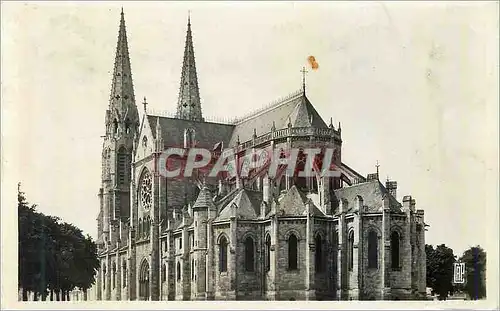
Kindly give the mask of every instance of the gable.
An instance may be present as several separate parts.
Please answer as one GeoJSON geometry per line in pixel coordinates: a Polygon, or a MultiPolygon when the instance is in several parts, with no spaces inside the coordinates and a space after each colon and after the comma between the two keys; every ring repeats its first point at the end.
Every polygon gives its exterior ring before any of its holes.
{"type": "Polygon", "coordinates": [[[135,155],[135,160],[138,161],[148,156],[154,152],[154,138],[152,128],[149,122],[144,122],[147,121],[143,118],[139,132],[137,145],[135,155]]]}

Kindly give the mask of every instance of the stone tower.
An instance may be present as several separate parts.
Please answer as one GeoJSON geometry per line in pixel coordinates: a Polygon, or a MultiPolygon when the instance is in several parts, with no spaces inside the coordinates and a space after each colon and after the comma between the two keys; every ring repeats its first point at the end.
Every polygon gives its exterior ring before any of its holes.
{"type": "Polygon", "coordinates": [[[98,232],[101,241],[100,247],[105,249],[109,246],[113,248],[127,243],[128,235],[128,220],[130,212],[130,194],[131,164],[133,148],[139,126],[139,118],[135,100],[128,46],[123,9],[121,15],[111,89],[109,103],[105,116],[105,132],[102,153],[102,184],[99,191],[100,205],[98,232]]]}

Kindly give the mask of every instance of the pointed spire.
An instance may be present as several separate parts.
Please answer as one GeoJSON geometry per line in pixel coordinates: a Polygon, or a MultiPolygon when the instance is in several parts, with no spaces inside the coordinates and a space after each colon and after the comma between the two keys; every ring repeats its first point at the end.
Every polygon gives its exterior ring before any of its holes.
{"type": "Polygon", "coordinates": [[[192,37],[190,15],[189,13],[188,19],[186,39],[181,77],[181,81],[178,99],[177,110],[177,118],[193,120],[199,121],[203,121],[198,84],[192,37]]]}
{"type": "Polygon", "coordinates": [[[339,121],[338,126],[338,130],[340,133],[341,129],[341,124],[339,121]]]}
{"type": "Polygon", "coordinates": [[[130,60],[129,55],[124,13],[122,8],[121,13],[119,29],[114,66],[110,96],[110,109],[114,119],[115,119],[119,122],[124,122],[128,118],[133,123],[138,121],[138,111],[135,102],[130,60]]]}
{"type": "Polygon", "coordinates": [[[331,116],[330,121],[329,127],[331,128],[335,127],[333,125],[333,119],[331,116]]]}

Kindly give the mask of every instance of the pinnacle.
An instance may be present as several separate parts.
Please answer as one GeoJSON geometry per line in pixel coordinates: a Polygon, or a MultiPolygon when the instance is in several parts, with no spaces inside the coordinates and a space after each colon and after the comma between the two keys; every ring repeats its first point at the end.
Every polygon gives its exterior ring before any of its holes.
{"type": "Polygon", "coordinates": [[[186,37],[182,70],[177,109],[177,117],[179,118],[192,120],[203,121],[197,77],[196,67],[193,44],[190,17],[189,15],[188,20],[186,37]]]}

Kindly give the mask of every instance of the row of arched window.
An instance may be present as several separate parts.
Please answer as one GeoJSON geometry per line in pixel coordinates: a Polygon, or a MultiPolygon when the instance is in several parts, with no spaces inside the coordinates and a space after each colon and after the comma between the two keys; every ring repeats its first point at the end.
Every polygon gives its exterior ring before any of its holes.
{"type": "MultiPolygon", "coordinates": [[[[176,279],[178,282],[181,281],[182,275],[181,263],[178,261],[176,265],[176,279]]],[[[191,261],[191,279],[194,280],[195,280],[195,261],[193,258],[191,261]]],[[[162,281],[165,282],[166,280],[166,267],[164,263],[163,267],[162,276],[162,281]]]]}
{"type": "MultiPolygon", "coordinates": [[[[115,289],[116,288],[117,278],[118,277],[116,263],[112,261],[111,268],[111,289],[115,289]]],[[[122,280],[121,278],[122,283],[122,287],[126,287],[127,285],[127,264],[125,260],[122,263],[122,268],[121,272],[122,280]]],[[[102,266],[102,287],[103,291],[106,288],[107,274],[106,264],[104,263],[102,266]]]]}
{"type": "MultiPolygon", "coordinates": [[[[244,241],[244,266],[246,271],[251,272],[255,271],[255,240],[249,236],[244,241]]],[[[293,233],[288,236],[288,270],[298,270],[298,237],[293,233]]],[[[219,272],[226,272],[228,263],[228,241],[226,237],[222,236],[219,241],[219,272]]],[[[323,241],[321,235],[317,235],[315,242],[316,249],[315,256],[315,264],[317,272],[322,272],[324,269],[324,262],[323,241]]],[[[271,261],[270,255],[271,251],[271,236],[267,233],[265,241],[265,259],[264,263],[266,272],[270,271],[271,261]]]]}
{"type": "MultiPolygon", "coordinates": [[[[368,233],[368,268],[378,268],[378,256],[379,250],[378,235],[376,231],[370,230],[368,233]]],[[[253,272],[255,268],[255,243],[253,238],[249,236],[244,241],[244,262],[245,270],[249,272],[253,272]]],[[[298,237],[293,233],[289,235],[287,242],[288,246],[288,270],[294,270],[298,269],[298,237]]],[[[323,272],[325,268],[325,263],[324,240],[320,234],[317,234],[315,238],[315,271],[318,273],[323,272]]],[[[391,260],[391,265],[392,269],[400,269],[400,235],[397,231],[393,231],[390,238],[391,260]]],[[[226,237],[222,236],[219,241],[219,272],[226,272],[228,261],[228,241],[226,237]]],[[[348,259],[348,268],[352,271],[354,264],[354,231],[350,231],[348,235],[347,251],[348,259]]],[[[265,271],[270,271],[271,236],[268,233],[265,240],[265,271]]],[[[334,240],[334,245],[338,245],[338,237],[335,233],[334,240]]]]}
{"type": "MultiPolygon", "coordinates": [[[[368,268],[378,269],[378,261],[379,247],[378,242],[379,238],[377,232],[371,229],[368,233],[368,237],[367,241],[368,245],[368,268]]],[[[396,270],[400,268],[400,243],[401,239],[400,234],[396,231],[392,231],[390,238],[391,262],[391,268],[396,270]]],[[[348,257],[348,266],[349,270],[353,271],[354,261],[354,232],[350,231],[348,235],[347,251],[348,257]]]]}
{"type": "MultiPolygon", "coordinates": [[[[129,119],[127,118],[124,123],[124,130],[126,134],[130,133],[132,124],[131,123],[129,119]]],[[[117,134],[118,132],[118,126],[119,124],[117,119],[115,118],[113,121],[113,126],[112,131],[113,129],[113,134],[117,134]]],[[[121,97],[118,95],[116,95],[116,98],[118,99],[121,97]]],[[[125,99],[129,98],[127,97],[129,96],[125,95],[125,99]]]]}
{"type": "MultiPolygon", "coordinates": [[[[368,268],[378,268],[378,253],[379,249],[378,241],[379,237],[376,231],[370,230],[368,233],[368,268]]],[[[244,239],[244,266],[246,271],[251,272],[255,271],[255,242],[253,238],[249,236],[244,239]]],[[[298,270],[298,247],[299,241],[296,235],[292,233],[288,237],[287,241],[288,249],[288,270],[298,270]]],[[[325,270],[325,263],[324,240],[321,234],[317,234],[314,241],[315,249],[315,272],[320,273],[325,270]]],[[[400,235],[397,231],[393,231],[391,235],[391,265],[393,269],[399,269],[400,265],[400,235]]],[[[222,235],[219,240],[219,272],[227,272],[228,268],[228,248],[229,244],[226,236],[222,235]]],[[[350,231],[348,235],[348,255],[348,268],[352,271],[354,264],[354,231],[350,231]]],[[[268,233],[265,240],[265,271],[270,271],[271,236],[268,233]]],[[[177,282],[182,280],[182,270],[181,263],[177,261],[175,272],[177,282]]],[[[194,259],[191,260],[191,279],[195,280],[196,276],[195,271],[196,263],[194,259]]],[[[161,276],[162,283],[166,281],[166,266],[164,263],[161,276]]],[[[124,287],[126,283],[126,267],[125,262],[122,270],[124,273],[124,287]]],[[[338,246],[338,237],[336,233],[334,236],[334,244],[338,246]]],[[[115,285],[115,280],[113,275],[113,289],[115,285]]],[[[105,265],[103,267],[105,275],[105,265]]]]}
{"type": "Polygon", "coordinates": [[[138,237],[148,237],[150,233],[151,222],[150,217],[151,216],[147,216],[138,220],[138,237]]]}

